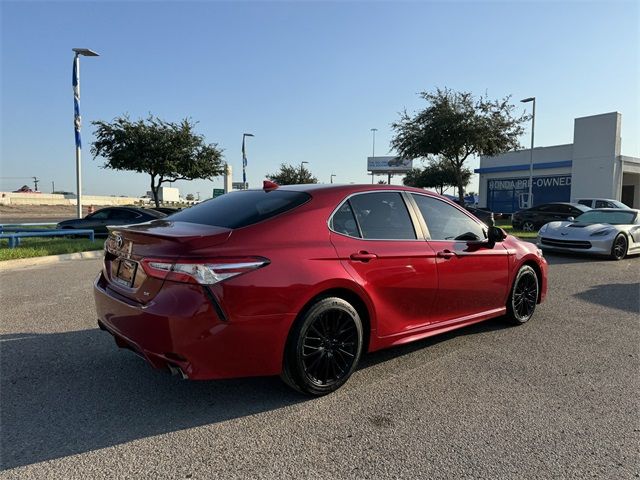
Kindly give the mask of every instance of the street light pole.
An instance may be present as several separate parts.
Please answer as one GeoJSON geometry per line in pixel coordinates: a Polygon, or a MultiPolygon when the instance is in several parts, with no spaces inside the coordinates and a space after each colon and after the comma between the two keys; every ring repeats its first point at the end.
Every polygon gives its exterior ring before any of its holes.
{"type": "MultiPolygon", "coordinates": [[[[375,158],[375,135],[378,130],[377,128],[371,128],[372,136],[372,157],[375,158]]],[[[374,175],[372,170],[372,184],[374,184],[374,175]]]]}
{"type": "Polygon", "coordinates": [[[533,102],[532,113],[531,142],[530,154],[529,183],[527,204],[527,208],[533,207],[532,185],[533,187],[533,156],[534,142],[535,120],[535,113],[536,97],[529,97],[521,100],[522,103],[526,103],[533,102]]]}
{"type": "Polygon", "coordinates": [[[333,178],[336,177],[336,174],[331,174],[330,177],[330,184],[333,184],[333,178]]]}
{"type": "Polygon", "coordinates": [[[100,55],[90,49],[80,48],[73,48],[74,53],[72,82],[74,98],[74,119],[76,154],[76,176],[77,204],[76,212],[77,218],[82,218],[82,205],[81,194],[82,190],[81,171],[81,131],[80,100],[80,56],[98,56],[100,55]]]}
{"type": "Polygon", "coordinates": [[[304,164],[309,164],[309,162],[307,161],[303,161],[301,162],[300,173],[300,181],[302,181],[303,170],[304,168],[304,164]]]}
{"type": "Polygon", "coordinates": [[[245,148],[245,137],[254,137],[254,135],[250,133],[243,133],[242,142],[242,146],[243,168],[243,188],[246,190],[248,187],[246,176],[246,172],[247,160],[245,148]]]}

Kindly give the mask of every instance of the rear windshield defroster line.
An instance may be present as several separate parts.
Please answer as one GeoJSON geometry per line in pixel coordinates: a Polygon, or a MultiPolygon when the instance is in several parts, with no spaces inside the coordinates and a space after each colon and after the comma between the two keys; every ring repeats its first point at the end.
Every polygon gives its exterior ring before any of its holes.
{"type": "Polygon", "coordinates": [[[171,215],[168,220],[194,223],[236,229],[257,223],[290,210],[307,202],[312,197],[307,193],[303,192],[281,191],[248,190],[228,193],[216,198],[208,200],[192,207],[171,215]]]}

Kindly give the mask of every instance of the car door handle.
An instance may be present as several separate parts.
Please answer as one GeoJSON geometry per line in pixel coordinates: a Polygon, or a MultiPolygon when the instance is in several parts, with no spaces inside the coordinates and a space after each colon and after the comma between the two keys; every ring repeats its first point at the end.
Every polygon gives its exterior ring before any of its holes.
{"type": "Polygon", "coordinates": [[[353,253],[350,255],[350,259],[356,261],[367,262],[371,260],[375,259],[378,257],[376,254],[367,252],[365,251],[359,251],[361,252],[353,253]]]}
{"type": "Polygon", "coordinates": [[[438,251],[436,254],[437,257],[442,258],[448,259],[453,257],[456,256],[456,253],[449,250],[445,250],[441,251],[438,251]]]}

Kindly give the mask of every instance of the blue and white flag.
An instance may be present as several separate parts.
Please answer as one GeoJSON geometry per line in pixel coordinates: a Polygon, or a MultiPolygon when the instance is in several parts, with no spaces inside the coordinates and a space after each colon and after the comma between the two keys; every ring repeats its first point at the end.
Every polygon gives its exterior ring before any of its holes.
{"type": "Polygon", "coordinates": [[[242,149],[243,169],[243,182],[246,186],[247,179],[246,181],[246,171],[245,171],[247,164],[247,159],[245,149],[245,137],[243,134],[242,149]]]}
{"type": "Polygon", "coordinates": [[[74,97],[74,118],[75,138],[76,148],[81,148],[81,136],[80,132],[81,126],[81,119],[79,101],[80,103],[79,71],[79,58],[77,55],[74,57],[73,68],[72,81],[74,97]]]}

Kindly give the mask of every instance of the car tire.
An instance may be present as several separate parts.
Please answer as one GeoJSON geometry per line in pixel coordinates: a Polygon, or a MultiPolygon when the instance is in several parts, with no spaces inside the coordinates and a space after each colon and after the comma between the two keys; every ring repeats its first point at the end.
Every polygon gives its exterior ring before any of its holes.
{"type": "Polygon", "coordinates": [[[326,395],[340,388],[348,379],[356,368],[362,352],[363,344],[363,327],[359,314],[353,306],[343,299],[336,297],[327,297],[319,300],[304,311],[293,326],[285,348],[281,378],[289,386],[307,395],[316,396],[326,395]]]}
{"type": "Polygon", "coordinates": [[[529,221],[526,221],[522,223],[522,231],[528,232],[532,232],[536,231],[535,225],[533,222],[529,221]]]}
{"type": "Polygon", "coordinates": [[[539,282],[538,277],[534,269],[530,265],[525,265],[520,268],[517,274],[512,286],[507,303],[507,320],[514,325],[520,325],[525,323],[530,320],[535,311],[539,293],[539,282]]]}
{"type": "Polygon", "coordinates": [[[620,233],[615,238],[612,245],[610,257],[614,260],[620,260],[624,259],[627,253],[628,249],[628,240],[624,234],[620,233]]]}

